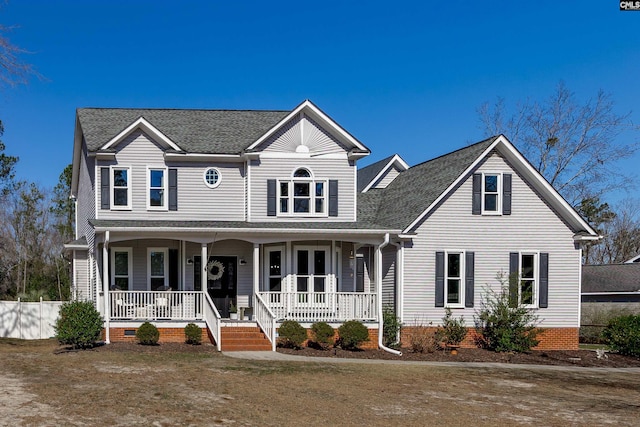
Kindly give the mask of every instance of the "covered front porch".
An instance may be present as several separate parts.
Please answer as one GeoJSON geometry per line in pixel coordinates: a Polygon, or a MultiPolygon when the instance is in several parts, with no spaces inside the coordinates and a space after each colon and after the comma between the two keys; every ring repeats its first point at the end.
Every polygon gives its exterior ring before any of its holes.
{"type": "Polygon", "coordinates": [[[96,285],[98,304],[103,309],[106,331],[121,324],[130,325],[147,321],[161,322],[166,325],[173,323],[202,322],[220,349],[220,329],[229,324],[223,320],[238,316],[243,321],[257,324],[275,347],[276,328],[283,320],[295,320],[302,323],[324,322],[339,323],[349,320],[360,320],[373,327],[379,319],[382,299],[395,300],[396,285],[395,280],[397,250],[393,246],[382,251],[381,246],[389,236],[378,233],[362,233],[346,234],[282,233],[277,238],[264,230],[251,233],[180,233],[152,230],[141,233],[110,229],[103,232],[104,238],[95,244],[100,256],[96,285]]]}

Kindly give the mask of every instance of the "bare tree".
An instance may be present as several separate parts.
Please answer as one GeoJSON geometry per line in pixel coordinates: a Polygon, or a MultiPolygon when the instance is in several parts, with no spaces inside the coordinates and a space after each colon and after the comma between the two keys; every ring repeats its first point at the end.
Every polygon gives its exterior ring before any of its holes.
{"type": "Polygon", "coordinates": [[[561,81],[552,96],[542,103],[528,100],[508,110],[502,98],[492,105],[485,103],[478,110],[481,123],[487,135],[505,134],[525,155],[542,174],[573,206],[578,206],[584,199],[601,197],[608,191],[630,183],[630,178],[616,168],[616,161],[631,156],[637,148],[631,143],[623,141],[622,133],[626,130],[638,130],[629,119],[629,114],[620,115],[615,112],[611,96],[599,90],[595,98],[581,104],[577,101],[575,95],[561,81]]]}
{"type": "Polygon", "coordinates": [[[0,84],[6,86],[14,86],[20,84],[26,84],[30,75],[38,75],[31,65],[21,60],[20,56],[29,52],[11,43],[7,36],[15,27],[8,27],[0,24],[0,84]]]}
{"type": "Polygon", "coordinates": [[[599,230],[603,236],[603,240],[595,244],[589,249],[586,262],[590,264],[599,264],[622,263],[639,254],[640,254],[640,201],[636,200],[627,199],[620,204],[617,208],[617,212],[613,218],[609,221],[604,222],[599,230]]]}

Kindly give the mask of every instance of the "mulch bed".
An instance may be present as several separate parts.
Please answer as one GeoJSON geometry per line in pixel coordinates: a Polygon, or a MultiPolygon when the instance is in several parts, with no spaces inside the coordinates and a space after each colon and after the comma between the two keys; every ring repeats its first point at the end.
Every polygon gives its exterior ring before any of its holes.
{"type": "Polygon", "coordinates": [[[533,351],[529,354],[515,353],[499,353],[477,348],[460,348],[457,355],[452,355],[449,351],[438,350],[431,353],[413,353],[404,348],[402,356],[397,356],[381,350],[346,351],[339,348],[332,348],[325,350],[306,347],[298,350],[294,349],[278,347],[278,352],[294,355],[320,357],[397,360],[445,362],[475,362],[549,365],[595,367],[609,367],[613,368],[640,367],[640,359],[620,355],[613,353],[606,353],[606,358],[598,359],[595,351],[591,350],[562,351],[558,350],[540,351],[533,351]]]}

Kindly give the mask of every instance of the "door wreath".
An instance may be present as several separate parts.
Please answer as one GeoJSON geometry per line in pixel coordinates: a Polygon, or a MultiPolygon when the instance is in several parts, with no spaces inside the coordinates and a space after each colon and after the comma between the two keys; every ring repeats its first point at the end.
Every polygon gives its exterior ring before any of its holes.
{"type": "Polygon", "coordinates": [[[214,259],[209,261],[207,265],[207,275],[208,279],[214,281],[220,279],[224,273],[225,269],[224,265],[218,260],[214,259]]]}

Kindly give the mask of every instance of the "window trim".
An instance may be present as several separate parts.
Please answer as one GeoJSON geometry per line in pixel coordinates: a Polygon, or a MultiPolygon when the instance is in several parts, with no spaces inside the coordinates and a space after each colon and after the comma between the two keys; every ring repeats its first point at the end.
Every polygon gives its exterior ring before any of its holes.
{"type": "Polygon", "coordinates": [[[110,210],[132,210],[132,170],[131,166],[127,165],[110,165],[110,181],[109,185],[110,197],[110,210]],[[114,176],[116,170],[127,170],[127,187],[116,187],[119,188],[127,188],[127,205],[115,205],[115,188],[116,190],[115,181],[115,174],[114,176]]]}
{"type": "MultiPolygon", "coordinates": [[[[128,255],[128,272],[127,276],[128,282],[128,290],[132,290],[133,284],[132,282],[133,278],[133,266],[132,247],[110,247],[110,261],[111,265],[110,272],[111,272],[110,279],[110,289],[115,286],[116,273],[115,275],[115,256],[116,252],[125,253],[125,251],[128,255]]],[[[117,277],[125,277],[120,275],[117,277]]]]}
{"type": "Polygon", "coordinates": [[[294,169],[291,174],[290,178],[276,180],[276,216],[281,217],[329,217],[329,179],[316,179],[312,169],[302,166],[294,169]],[[295,203],[294,187],[296,183],[305,183],[309,185],[309,212],[299,212],[297,213],[293,211],[295,203]],[[310,177],[295,177],[296,172],[303,169],[309,173],[310,177]],[[323,196],[316,196],[316,184],[323,184],[323,196]],[[323,212],[316,212],[316,200],[322,200],[323,212]],[[287,184],[287,196],[282,196],[281,188],[282,184],[287,184]],[[281,201],[286,198],[287,202],[287,212],[283,212],[281,201]]]}
{"type": "Polygon", "coordinates": [[[530,308],[539,308],[539,301],[538,303],[539,295],[540,273],[540,251],[524,250],[518,252],[518,301],[523,307],[530,308]],[[527,279],[535,281],[532,289],[532,304],[526,304],[522,303],[522,278],[523,264],[522,259],[523,255],[534,255],[534,260],[533,264],[534,268],[534,275],[533,279],[527,279]]]}
{"type": "Polygon", "coordinates": [[[168,168],[165,166],[161,166],[157,167],[153,166],[147,166],[146,172],[147,176],[146,187],[146,198],[147,210],[162,211],[168,211],[168,200],[169,196],[168,185],[168,168]],[[160,206],[152,206],[151,203],[151,171],[159,171],[160,169],[163,173],[162,183],[163,197],[163,204],[160,206]]]}
{"type": "Polygon", "coordinates": [[[461,250],[449,250],[444,252],[444,308],[465,308],[466,282],[466,252],[461,250]],[[448,273],[449,255],[451,254],[457,254],[460,258],[460,273],[457,279],[460,281],[459,288],[459,303],[448,303],[448,283],[449,277],[448,273]]]}
{"type": "Polygon", "coordinates": [[[503,187],[503,172],[482,172],[481,187],[481,211],[482,215],[502,215],[502,210],[503,200],[502,202],[503,193],[502,189],[503,187]],[[497,176],[497,189],[495,193],[494,192],[486,193],[485,188],[485,181],[487,176],[497,176]],[[496,211],[490,211],[485,209],[485,194],[496,194],[496,211]]]}
{"type": "Polygon", "coordinates": [[[147,266],[147,290],[152,292],[151,285],[151,280],[154,278],[164,277],[164,288],[168,285],[169,278],[168,265],[168,247],[147,247],[147,256],[146,260],[147,266]],[[151,252],[162,252],[164,255],[164,259],[163,276],[151,276],[151,252]]]}
{"type": "Polygon", "coordinates": [[[331,246],[327,245],[310,246],[308,245],[293,245],[293,290],[296,294],[305,295],[309,295],[305,301],[298,296],[297,303],[306,303],[310,302],[325,303],[320,299],[324,297],[315,297],[314,295],[322,296],[332,292],[333,282],[331,276],[335,274],[332,270],[333,266],[331,256],[332,255],[331,246]],[[308,260],[309,274],[298,275],[298,251],[308,251],[308,260]],[[325,274],[315,274],[314,256],[316,251],[323,251],[325,254],[325,274]],[[320,292],[315,292],[315,278],[325,278],[324,291],[320,292]],[[307,291],[298,291],[298,277],[307,277],[307,291]]]}
{"type": "Polygon", "coordinates": [[[222,179],[222,175],[218,167],[206,167],[203,173],[203,181],[206,186],[211,189],[216,188],[221,184],[222,179]],[[215,184],[210,184],[207,180],[207,174],[210,170],[214,170],[217,174],[218,178],[215,184]]]}

